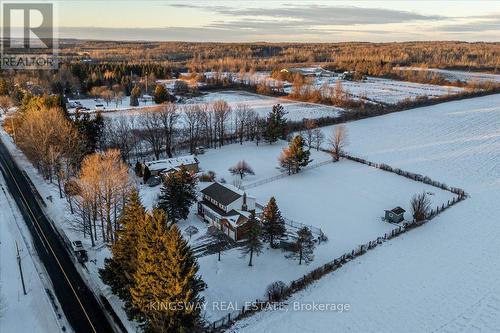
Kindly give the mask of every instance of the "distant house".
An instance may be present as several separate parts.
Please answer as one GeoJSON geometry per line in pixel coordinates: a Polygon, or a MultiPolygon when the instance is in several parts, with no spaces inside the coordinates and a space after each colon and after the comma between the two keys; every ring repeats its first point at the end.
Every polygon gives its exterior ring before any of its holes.
{"type": "Polygon", "coordinates": [[[398,206],[399,207],[396,207],[391,210],[385,210],[385,220],[392,223],[398,223],[403,221],[404,220],[404,216],[405,210],[402,208],[398,206]]]}
{"type": "Polygon", "coordinates": [[[171,172],[176,171],[183,165],[187,168],[187,170],[193,173],[197,173],[199,170],[199,162],[197,158],[193,155],[183,156],[147,162],[143,163],[143,170],[147,166],[150,171],[152,176],[158,176],[162,174],[167,174],[171,172]]]}
{"type": "Polygon", "coordinates": [[[201,199],[198,203],[198,214],[202,217],[204,221],[216,227],[221,230],[233,240],[238,241],[246,238],[247,228],[246,224],[250,217],[251,213],[255,213],[255,205],[256,199],[248,195],[243,191],[231,185],[216,182],[201,190],[201,199]]]}
{"type": "Polygon", "coordinates": [[[352,81],[354,78],[354,72],[347,71],[343,72],[340,76],[340,79],[345,80],[347,80],[352,81]]]}
{"type": "Polygon", "coordinates": [[[305,68],[285,68],[280,70],[280,72],[285,73],[299,73],[305,76],[330,77],[334,76],[334,73],[330,71],[324,69],[320,67],[307,67],[305,68]]]}

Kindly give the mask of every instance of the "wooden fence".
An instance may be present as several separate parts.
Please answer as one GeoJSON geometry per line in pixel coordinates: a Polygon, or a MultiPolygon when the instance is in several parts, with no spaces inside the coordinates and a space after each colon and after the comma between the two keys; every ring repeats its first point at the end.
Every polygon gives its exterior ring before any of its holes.
{"type": "MultiPolygon", "coordinates": [[[[285,300],[295,293],[304,289],[327,274],[334,272],[350,261],[366,253],[387,241],[399,236],[415,228],[422,226],[431,221],[434,217],[458,203],[466,199],[468,195],[463,189],[456,187],[450,187],[444,183],[433,180],[429,177],[424,176],[399,169],[393,168],[386,164],[379,164],[349,155],[345,153],[341,157],[357,162],[381,169],[385,171],[392,172],[415,181],[419,181],[427,184],[457,194],[451,200],[431,210],[431,211],[424,221],[408,221],[385,234],[364,244],[360,245],[329,262],[311,271],[298,279],[291,281],[285,290],[282,300],[285,300]]],[[[208,332],[221,332],[233,325],[237,321],[246,318],[262,310],[273,306],[276,302],[269,300],[261,300],[257,299],[250,309],[243,308],[232,312],[213,322],[206,328],[208,332]]]]}

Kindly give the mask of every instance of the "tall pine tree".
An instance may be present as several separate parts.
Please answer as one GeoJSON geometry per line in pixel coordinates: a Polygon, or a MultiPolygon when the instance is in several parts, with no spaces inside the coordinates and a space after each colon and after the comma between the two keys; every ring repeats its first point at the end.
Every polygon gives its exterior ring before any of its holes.
{"type": "Polygon", "coordinates": [[[315,245],[311,231],[307,227],[303,227],[297,231],[297,238],[295,242],[292,246],[292,252],[286,257],[293,258],[299,258],[299,265],[301,265],[303,260],[308,265],[314,258],[314,251],[315,245]]]}
{"type": "Polygon", "coordinates": [[[301,135],[296,135],[292,141],[289,145],[289,149],[290,157],[293,163],[292,172],[297,174],[300,170],[300,169],[306,166],[310,163],[310,151],[304,148],[304,141],[301,135]]]}
{"type": "Polygon", "coordinates": [[[282,237],[286,231],[284,223],[284,220],[278,207],[275,198],[272,196],[267,205],[263,210],[262,219],[263,231],[266,239],[269,240],[271,247],[274,247],[274,239],[282,237]]]}
{"type": "Polygon", "coordinates": [[[193,332],[200,324],[200,312],[203,299],[199,294],[205,286],[198,274],[198,266],[194,256],[186,241],[182,237],[176,225],[167,226],[165,213],[160,209],[154,209],[152,215],[147,215],[145,231],[139,238],[137,269],[134,277],[136,282],[131,289],[132,302],[141,314],[141,318],[146,332],[170,333],[185,332],[193,332]]]}
{"type": "Polygon", "coordinates": [[[180,170],[171,173],[164,178],[163,184],[161,189],[161,193],[159,198],[158,207],[162,209],[167,213],[168,219],[170,222],[174,223],[181,219],[185,219],[188,217],[190,208],[196,201],[196,180],[190,172],[182,164],[180,170]]]}
{"type": "Polygon", "coordinates": [[[264,138],[267,142],[271,144],[277,141],[279,138],[284,139],[286,138],[286,125],[287,119],[285,118],[286,112],[281,104],[277,104],[273,106],[272,110],[269,114],[266,121],[266,126],[264,132],[264,138]]]}
{"type": "Polygon", "coordinates": [[[112,257],[105,259],[105,267],[99,272],[103,281],[110,286],[114,294],[118,295],[125,303],[125,307],[129,315],[133,317],[131,304],[130,289],[134,284],[134,274],[136,270],[137,262],[137,244],[139,236],[144,227],[144,222],[146,213],[144,207],[141,202],[137,190],[133,190],[130,195],[124,208],[122,216],[119,222],[121,227],[117,232],[117,238],[111,247],[112,257]]]}
{"type": "Polygon", "coordinates": [[[242,247],[241,252],[244,256],[249,255],[249,261],[248,265],[252,266],[253,255],[255,254],[258,256],[262,251],[263,245],[261,239],[260,239],[262,231],[261,227],[259,223],[256,219],[253,213],[250,217],[249,221],[245,222],[248,224],[247,235],[247,240],[244,246],[242,247]]]}

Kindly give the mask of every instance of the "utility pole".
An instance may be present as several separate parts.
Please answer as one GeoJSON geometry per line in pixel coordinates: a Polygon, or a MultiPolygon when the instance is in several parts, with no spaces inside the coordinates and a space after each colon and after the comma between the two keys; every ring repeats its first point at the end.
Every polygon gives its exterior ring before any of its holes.
{"type": "Polygon", "coordinates": [[[24,295],[27,295],[24,279],[23,274],[21,262],[21,258],[19,248],[17,242],[16,240],[17,258],[20,274],[23,290],[24,295]]]}
{"type": "Polygon", "coordinates": [[[145,87],[146,89],[145,88],[146,92],[146,95],[148,95],[148,72],[146,71],[145,73],[146,77],[145,87]]]}

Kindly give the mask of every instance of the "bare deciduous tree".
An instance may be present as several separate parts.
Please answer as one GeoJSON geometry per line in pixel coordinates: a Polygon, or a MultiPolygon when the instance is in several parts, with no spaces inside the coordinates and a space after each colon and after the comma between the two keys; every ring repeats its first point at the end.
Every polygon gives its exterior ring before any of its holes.
{"type": "Polygon", "coordinates": [[[159,108],[158,112],[160,116],[163,132],[164,133],[165,151],[169,158],[173,157],[172,150],[174,142],[173,141],[175,130],[175,126],[177,122],[180,115],[177,110],[177,106],[173,103],[168,102],[161,105],[159,108]]]}
{"type": "Polygon", "coordinates": [[[305,124],[305,140],[309,150],[312,146],[314,137],[314,131],[317,127],[317,123],[315,119],[306,119],[305,124]]]}
{"type": "Polygon", "coordinates": [[[214,115],[215,124],[216,132],[218,139],[220,148],[224,145],[224,140],[226,132],[226,123],[229,118],[231,112],[231,108],[226,101],[221,100],[217,100],[212,103],[212,108],[214,115]]]}
{"type": "Polygon", "coordinates": [[[103,242],[107,242],[114,241],[116,232],[119,228],[118,222],[120,214],[131,187],[127,166],[123,163],[118,150],[109,150],[103,153],[96,153],[88,156],[83,160],[78,183],[80,195],[77,205],[78,209],[80,226],[84,234],[88,232],[92,239],[93,244],[97,239],[97,223],[100,219],[100,228],[103,242]]]}
{"type": "Polygon", "coordinates": [[[235,109],[236,119],[235,117],[236,126],[236,130],[237,136],[241,145],[243,141],[245,134],[245,129],[247,128],[247,124],[250,120],[250,116],[252,110],[248,104],[238,104],[235,109]]]}
{"type": "Polygon", "coordinates": [[[313,131],[312,136],[313,134],[313,145],[318,152],[324,140],[324,135],[320,128],[315,128],[313,131]]]}
{"type": "Polygon", "coordinates": [[[346,127],[343,125],[337,125],[333,130],[332,134],[330,138],[330,144],[331,148],[330,150],[331,154],[335,161],[339,160],[341,154],[348,143],[348,135],[346,127]]]}
{"type": "Polygon", "coordinates": [[[249,164],[246,161],[242,160],[238,162],[237,163],[237,164],[229,169],[230,173],[234,175],[239,175],[241,180],[242,179],[248,174],[253,175],[255,174],[253,170],[249,164]]]}
{"type": "Polygon", "coordinates": [[[156,159],[159,159],[165,140],[164,134],[162,130],[162,117],[160,113],[155,111],[148,111],[143,114],[139,117],[139,122],[141,126],[141,131],[143,139],[148,143],[154,154],[156,159]]]}
{"type": "Polygon", "coordinates": [[[429,216],[430,210],[431,202],[426,193],[424,192],[420,194],[415,194],[412,198],[410,203],[411,205],[412,214],[415,221],[419,222],[424,220],[429,216]]]}
{"type": "Polygon", "coordinates": [[[190,149],[190,153],[194,153],[196,148],[198,144],[198,139],[199,141],[203,117],[204,117],[203,111],[200,105],[189,105],[183,108],[183,116],[187,126],[186,130],[190,149]]]}

